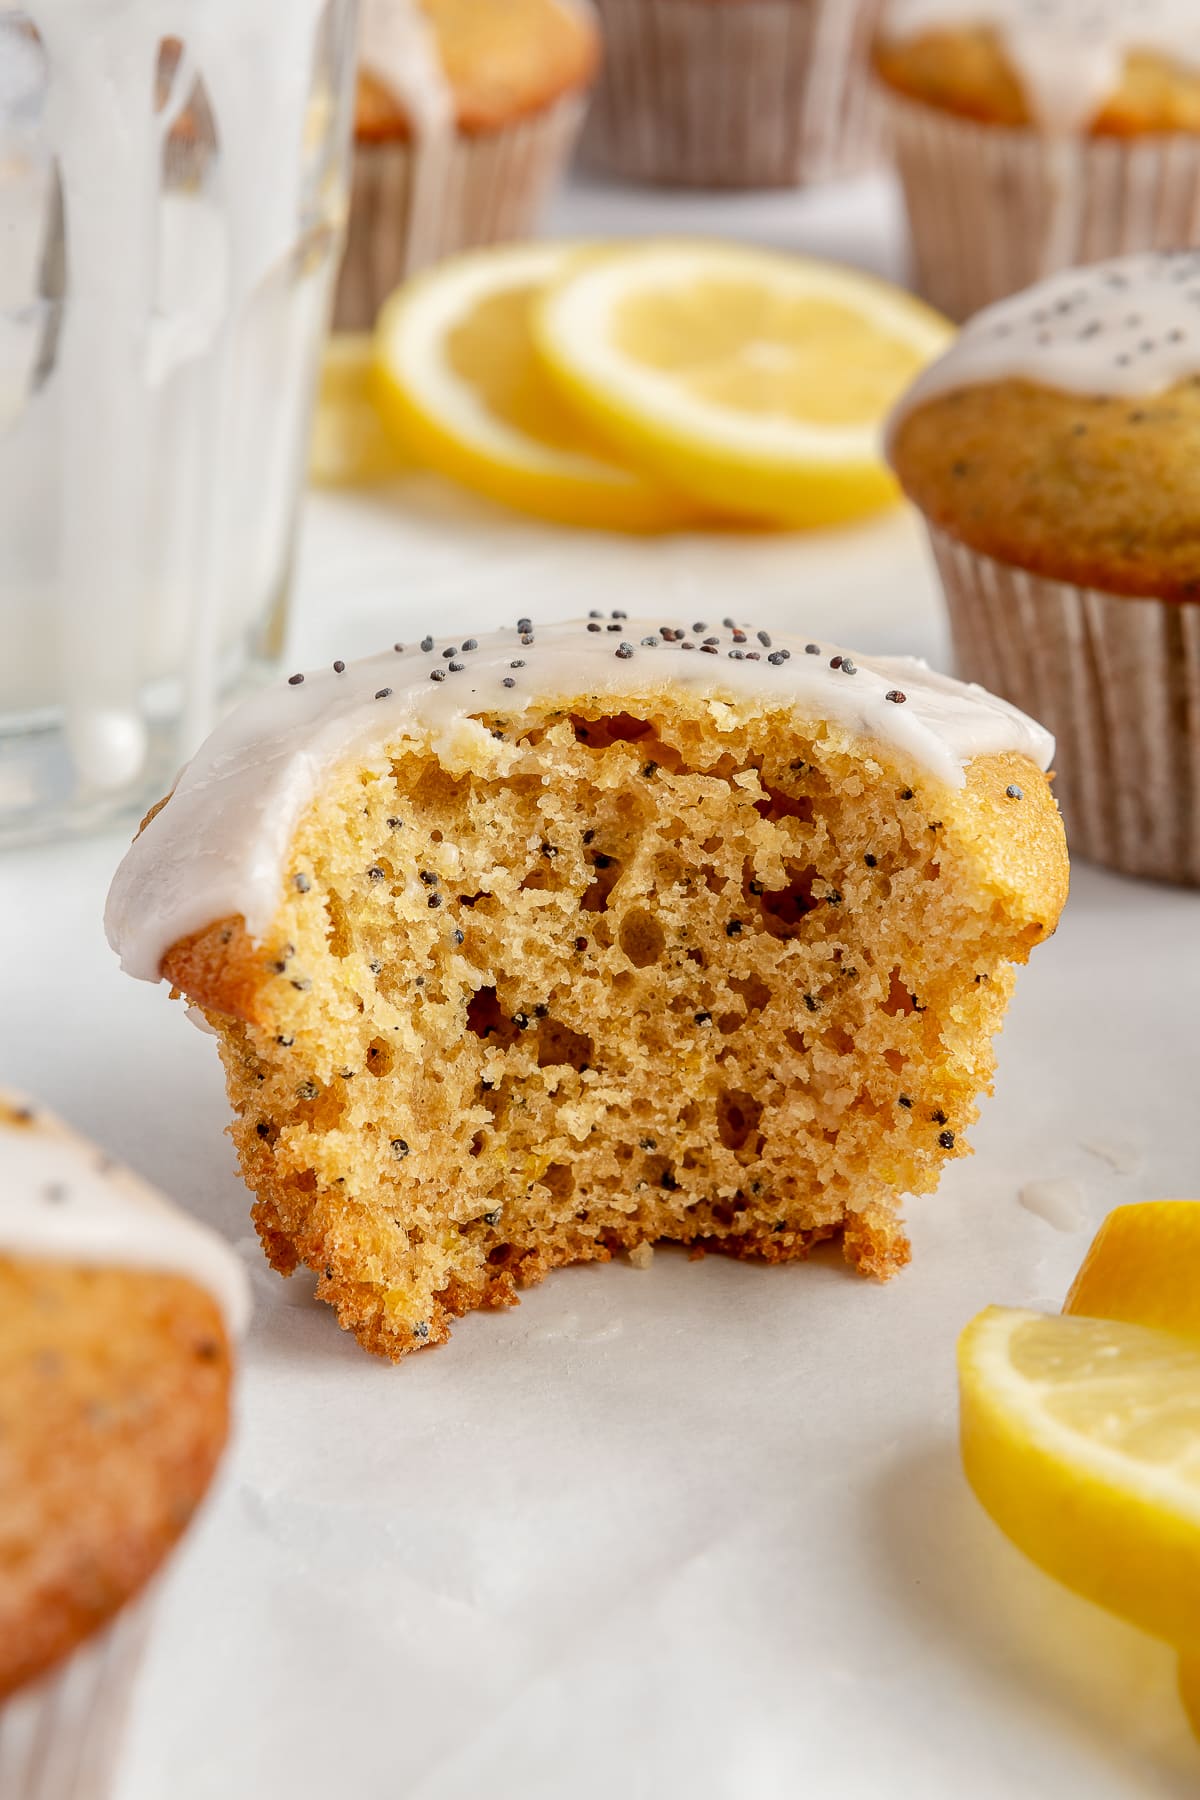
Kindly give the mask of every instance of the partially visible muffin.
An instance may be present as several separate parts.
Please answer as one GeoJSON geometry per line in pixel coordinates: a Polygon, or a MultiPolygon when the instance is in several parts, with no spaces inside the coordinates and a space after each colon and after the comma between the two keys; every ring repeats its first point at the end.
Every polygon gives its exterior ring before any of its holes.
{"type": "Polygon", "coordinates": [[[588,0],[365,0],[361,13],[353,184],[348,239],[335,306],[335,327],[346,330],[369,329],[382,302],[406,275],[459,250],[530,234],[549,189],[564,169],[582,122],[584,97],[597,72],[600,38],[588,0]]]}
{"type": "Polygon", "coordinates": [[[1184,247],[1200,237],[1200,42],[1192,0],[1097,0],[1085,6],[1074,0],[891,0],[874,54],[907,201],[919,286],[943,310],[959,318],[1060,268],[1142,249],[1184,247]]]}
{"type": "Polygon", "coordinates": [[[584,138],[589,160],[625,178],[660,184],[723,188],[788,187],[854,175],[880,161],[880,145],[868,78],[870,48],[883,0],[597,0],[606,36],[606,59],[584,138]]]}
{"type": "Polygon", "coordinates": [[[1127,872],[1200,883],[1200,273],[1200,252],[1123,259],[1059,276],[981,313],[914,385],[892,422],[891,461],[906,492],[927,519],[942,572],[961,671],[1042,716],[1058,738],[1058,789],[1073,849],[1127,872]]]}
{"type": "Polygon", "coordinates": [[[115,1744],[145,1623],[136,1602],[195,1514],[219,1462],[229,1429],[235,1338],[246,1318],[245,1278],[238,1259],[215,1238],[42,1109],[12,1095],[0,1095],[0,1776],[22,1766],[53,1717],[53,1747],[31,1794],[74,1795],[63,1771],[78,1764],[104,1793],[99,1762],[115,1744]]]}
{"type": "Polygon", "coordinates": [[[131,973],[168,981],[202,1007],[218,1036],[255,1223],[277,1270],[316,1269],[319,1294],[367,1347],[394,1359],[447,1338],[452,1320],[472,1308],[505,1306],[552,1268],[670,1240],[771,1262],[803,1259],[816,1242],[835,1238],[860,1273],[886,1279],[908,1260],[900,1196],[934,1189],[947,1161],[964,1153],[1016,968],[1056,926],[1068,882],[1060,820],[1044,773],[1053,745],[1031,720],[908,659],[878,661],[733,623],[659,625],[612,616],[422,643],[304,676],[236,712],[203,749],[128,853],[111,889],[106,926],[131,973]]]}

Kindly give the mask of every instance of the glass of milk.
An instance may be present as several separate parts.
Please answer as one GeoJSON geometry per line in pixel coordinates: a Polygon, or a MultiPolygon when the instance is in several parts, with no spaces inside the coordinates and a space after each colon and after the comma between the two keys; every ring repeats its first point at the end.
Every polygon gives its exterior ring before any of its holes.
{"type": "Polygon", "coordinates": [[[231,696],[274,664],[282,648],[298,504],[305,475],[311,403],[346,209],[354,60],[353,0],[0,0],[0,842],[48,836],[99,823],[162,794],[231,696]]]}

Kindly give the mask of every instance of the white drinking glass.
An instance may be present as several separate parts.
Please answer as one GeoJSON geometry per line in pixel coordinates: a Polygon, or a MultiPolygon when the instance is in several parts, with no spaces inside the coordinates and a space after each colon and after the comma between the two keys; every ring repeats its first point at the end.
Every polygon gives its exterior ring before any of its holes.
{"type": "Polygon", "coordinates": [[[314,386],[345,218],[354,60],[353,0],[0,0],[0,843],[94,825],[162,793],[231,695],[273,666],[281,650],[314,386]]]}

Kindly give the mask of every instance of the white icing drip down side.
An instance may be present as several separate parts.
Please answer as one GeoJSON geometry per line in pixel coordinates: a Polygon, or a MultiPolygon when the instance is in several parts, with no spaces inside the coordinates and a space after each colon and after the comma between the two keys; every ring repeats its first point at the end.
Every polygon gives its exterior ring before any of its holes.
{"type": "Polygon", "coordinates": [[[418,0],[359,0],[359,62],[383,83],[406,114],[412,137],[410,165],[410,195],[405,266],[411,274],[435,261],[440,249],[445,196],[452,169],[457,132],[457,107],[454,92],[446,75],[436,35],[418,0]]]}
{"type": "Polygon", "coordinates": [[[113,1162],[98,1148],[41,1107],[17,1095],[0,1090],[0,1251],[17,1257],[178,1274],[209,1291],[220,1306],[231,1337],[243,1336],[250,1314],[249,1282],[241,1261],[217,1234],[189,1217],[132,1172],[113,1162]]]}
{"type": "Polygon", "coordinates": [[[423,140],[435,134],[452,130],[455,122],[455,98],[444,68],[435,32],[418,0],[360,0],[359,25],[359,54],[361,65],[386,87],[407,116],[414,136],[423,140]]]}
{"type": "Polygon", "coordinates": [[[467,750],[501,751],[477,717],[503,717],[516,731],[529,712],[596,698],[628,710],[682,690],[745,717],[784,707],[809,726],[827,722],[888,749],[901,761],[952,787],[962,786],[965,765],[980,754],[1016,749],[1048,769],[1055,747],[1049,733],[1010,705],[979,688],[938,674],[914,658],[859,659],[832,646],[735,627],[665,627],[616,615],[491,633],[476,639],[435,639],[287,681],[250,699],[222,723],[183,772],[172,797],[131,846],[112,883],[105,918],[107,935],[128,973],[145,980],[159,980],[162,957],[175,941],[222,918],[240,914],[253,938],[262,939],[279,905],[290,839],[327,772],[351,758],[387,772],[387,745],[415,737],[452,764],[467,750]]]}
{"type": "Polygon", "coordinates": [[[1033,117],[1044,129],[1063,132],[1084,130],[1120,86],[1127,56],[1133,51],[1154,52],[1186,67],[1200,66],[1200,20],[1195,0],[892,0],[884,21],[887,40],[902,43],[932,30],[976,24],[995,28],[1019,79],[1033,117]]]}
{"type": "Polygon", "coordinates": [[[983,310],[968,322],[950,348],[922,371],[898,403],[888,426],[892,437],[901,421],[927,402],[946,393],[1007,380],[1023,380],[1049,389],[1090,396],[1143,397],[1158,394],[1200,372],[1200,251],[1134,255],[1058,274],[983,310]]]}

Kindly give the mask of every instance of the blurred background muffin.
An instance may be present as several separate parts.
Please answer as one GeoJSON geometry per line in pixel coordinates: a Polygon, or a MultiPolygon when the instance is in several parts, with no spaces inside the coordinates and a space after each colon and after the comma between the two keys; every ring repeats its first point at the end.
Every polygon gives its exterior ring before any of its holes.
{"type": "Polygon", "coordinates": [[[786,187],[855,173],[877,161],[878,145],[867,75],[869,51],[882,0],[597,0],[606,39],[606,59],[584,138],[588,161],[631,180],[720,188],[786,187]]]}
{"type": "Polygon", "coordinates": [[[360,62],[355,129],[356,140],[348,240],[335,302],[335,326],[343,331],[369,328],[382,301],[405,276],[456,250],[529,235],[548,192],[567,165],[581,125],[586,94],[598,66],[601,43],[587,0],[363,0],[360,16],[360,62]]]}
{"type": "Polygon", "coordinates": [[[1132,257],[1062,274],[988,309],[917,379],[892,423],[891,460],[904,489],[926,518],[947,599],[959,671],[1033,713],[1057,736],[1056,787],[1073,852],[1132,874],[1200,885],[1200,251],[1132,257]]]}
{"type": "Polygon", "coordinates": [[[228,1433],[234,1370],[233,1343],[244,1326],[248,1305],[244,1269],[230,1248],[42,1109],[0,1091],[0,1795],[5,1800],[105,1800],[112,1788],[123,1725],[148,1625],[151,1580],[198,1508],[219,1463],[228,1433]]]}
{"type": "Polygon", "coordinates": [[[1061,268],[1138,250],[1181,248],[1200,241],[1200,10],[1193,0],[890,0],[874,57],[910,220],[917,285],[926,298],[952,317],[960,318],[1061,268]]]}

